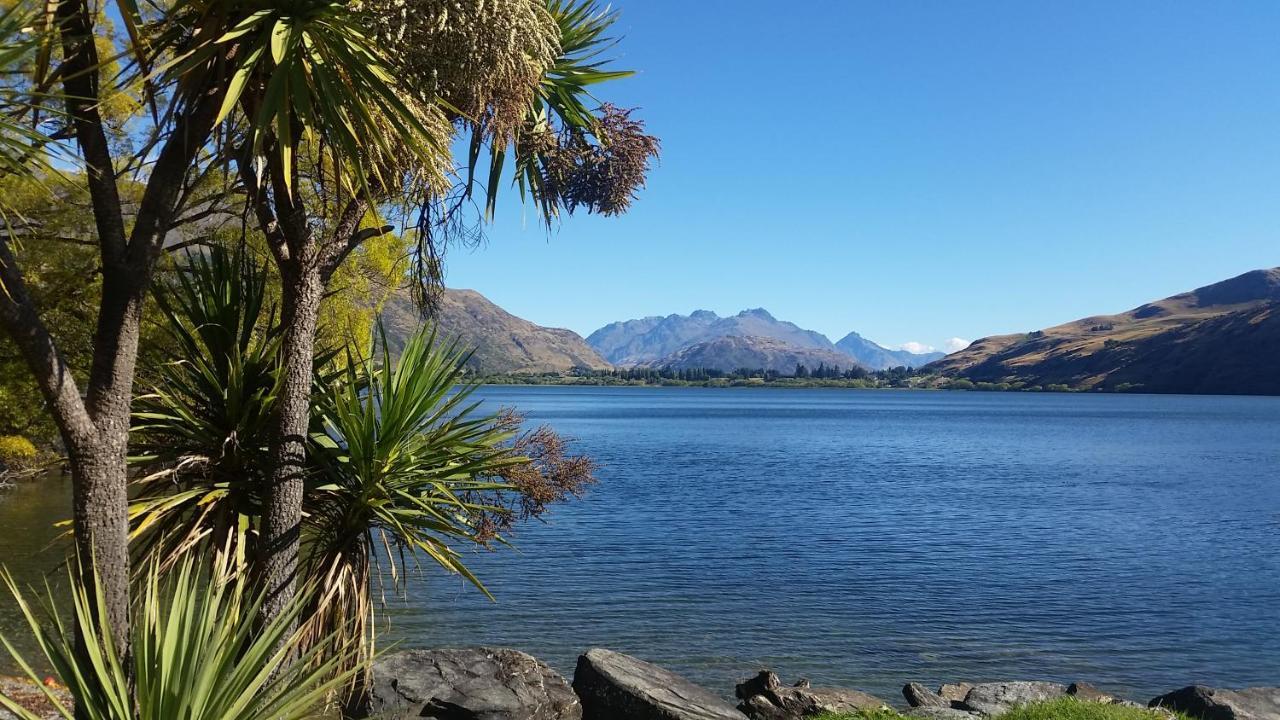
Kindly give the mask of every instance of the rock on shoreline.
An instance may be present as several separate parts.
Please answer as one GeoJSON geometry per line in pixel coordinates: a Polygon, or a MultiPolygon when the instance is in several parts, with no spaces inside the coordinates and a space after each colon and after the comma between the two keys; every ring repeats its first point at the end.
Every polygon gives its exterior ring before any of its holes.
{"type": "Polygon", "coordinates": [[[753,720],[787,720],[806,717],[824,712],[850,712],[860,710],[876,710],[887,706],[886,702],[878,698],[856,690],[836,688],[812,688],[807,680],[802,680],[791,686],[784,686],[775,672],[764,670],[754,677],[739,684],[736,689],[736,696],[743,701],[738,708],[753,720]]]}
{"type": "Polygon", "coordinates": [[[573,687],[583,702],[583,720],[745,720],[745,716],[718,696],[665,669],[618,652],[602,649],[593,649],[580,656],[574,676],[573,687]]]}
{"type": "Polygon", "coordinates": [[[1280,717],[1280,688],[1270,687],[1259,687],[1236,690],[1218,689],[1197,685],[1183,688],[1152,699],[1149,703],[1149,707],[1159,707],[1177,711],[1204,720],[1274,720],[1280,717]]]}
{"type": "Polygon", "coordinates": [[[406,720],[410,718],[443,718],[463,720],[582,720],[582,707],[576,695],[564,678],[532,656],[512,649],[478,648],[403,651],[381,657],[374,663],[373,680],[363,706],[351,712],[352,717],[374,717],[383,720],[406,720]]]}
{"type": "MultiPolygon", "coordinates": [[[[533,657],[514,650],[481,648],[462,650],[406,651],[379,658],[374,667],[371,714],[391,720],[428,717],[437,720],[800,720],[824,712],[868,711],[888,707],[886,701],[854,689],[812,687],[805,679],[788,686],[774,673],[766,669],[736,685],[737,709],[715,692],[701,687],[662,667],[607,649],[590,649],[579,658],[572,685],[533,657]]],[[[947,683],[934,690],[915,682],[904,685],[905,715],[933,720],[986,720],[1023,705],[1071,697],[1084,702],[1145,707],[1137,702],[1118,698],[1082,681],[1067,685],[1039,680],[981,683],[947,683]]],[[[1175,710],[1197,720],[1280,720],[1280,688],[1225,690],[1191,685],[1155,698],[1145,705],[1168,712],[1175,710]]]]}

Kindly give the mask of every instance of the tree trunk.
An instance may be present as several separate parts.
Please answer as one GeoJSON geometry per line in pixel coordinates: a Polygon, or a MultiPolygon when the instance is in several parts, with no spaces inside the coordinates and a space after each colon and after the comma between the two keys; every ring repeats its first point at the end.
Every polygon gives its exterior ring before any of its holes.
{"type": "Polygon", "coordinates": [[[85,405],[98,433],[88,448],[70,445],[74,484],[73,505],[77,551],[83,564],[92,562],[111,626],[111,637],[122,660],[129,658],[129,596],[127,454],[131,402],[145,293],[151,268],[137,269],[122,265],[103,269],[103,293],[94,340],[94,353],[85,405]]]}
{"type": "Polygon", "coordinates": [[[319,266],[313,253],[303,251],[295,260],[281,264],[282,294],[282,321],[285,332],[282,348],[283,374],[270,456],[272,468],[260,538],[259,579],[268,595],[261,611],[262,623],[274,621],[292,601],[295,591],[303,501],[307,433],[309,429],[311,390],[318,316],[323,290],[319,266]]]}

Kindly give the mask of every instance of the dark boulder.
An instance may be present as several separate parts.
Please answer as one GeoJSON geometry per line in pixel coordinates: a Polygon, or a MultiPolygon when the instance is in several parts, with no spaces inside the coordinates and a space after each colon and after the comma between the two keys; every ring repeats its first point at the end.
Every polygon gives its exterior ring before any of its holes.
{"type": "Polygon", "coordinates": [[[744,720],[744,716],[720,697],[667,670],[624,654],[604,649],[591,649],[579,658],[572,685],[581,700],[584,720],[744,720]]]}
{"type": "Polygon", "coordinates": [[[951,702],[937,693],[933,692],[921,684],[913,682],[903,686],[902,693],[909,706],[914,708],[928,707],[951,708],[951,702]]]}
{"type": "Polygon", "coordinates": [[[1202,720],[1280,720],[1280,687],[1257,687],[1238,690],[1220,689],[1197,685],[1184,688],[1153,698],[1148,706],[1174,710],[1202,720]]]}
{"type": "Polygon", "coordinates": [[[535,658],[516,650],[496,648],[470,648],[464,649],[412,650],[382,656],[373,666],[373,681],[365,705],[351,714],[355,717],[376,717],[380,720],[406,720],[410,718],[434,718],[438,720],[582,720],[582,707],[566,680],[535,658]]]}
{"type": "Polygon", "coordinates": [[[774,672],[762,671],[756,676],[737,685],[736,694],[741,701],[739,709],[753,720],[796,720],[824,712],[851,712],[861,710],[873,710],[887,706],[883,700],[856,690],[837,688],[811,687],[808,681],[802,681],[792,686],[785,686],[774,672]]]}

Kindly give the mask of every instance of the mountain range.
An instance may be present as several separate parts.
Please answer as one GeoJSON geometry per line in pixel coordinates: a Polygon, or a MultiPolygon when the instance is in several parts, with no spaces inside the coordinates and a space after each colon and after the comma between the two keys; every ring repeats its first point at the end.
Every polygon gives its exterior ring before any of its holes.
{"type": "MultiPolygon", "coordinates": [[[[709,311],[614,322],[583,338],[570,330],[543,327],[508,313],[473,290],[445,291],[435,318],[442,334],[476,350],[469,363],[480,374],[560,373],[579,368],[640,367],[686,369],[766,368],[788,375],[798,365],[878,369],[912,364],[937,377],[1026,386],[1062,385],[1077,389],[1136,390],[1151,392],[1280,394],[1280,268],[1253,271],[1113,315],[1097,315],[1032,332],[986,337],[955,353],[920,355],[884,348],[852,332],[835,344],[821,334],[775,318],[763,309],[748,310],[726,318],[709,311]]],[[[406,293],[388,301],[383,318],[393,347],[424,321],[406,293]]]]}
{"type": "Polygon", "coordinates": [[[761,336],[735,336],[731,335],[700,342],[680,349],[645,366],[663,369],[681,370],[690,369],[715,369],[729,372],[740,368],[761,369],[788,375],[794,373],[797,367],[802,365],[811,370],[821,367],[848,369],[856,365],[849,356],[834,350],[798,346],[773,338],[761,336]]]}
{"type": "MultiPolygon", "coordinates": [[[[685,316],[654,317],[613,323],[593,333],[587,340],[567,329],[543,327],[510,314],[474,290],[448,289],[442,294],[433,318],[442,337],[458,340],[463,347],[475,349],[468,364],[480,375],[559,373],[579,368],[643,367],[681,369],[715,369],[730,371],[745,367],[789,374],[799,365],[875,369],[899,365],[923,365],[941,354],[921,355],[885,349],[852,333],[837,345],[819,333],[777,319],[764,309],[746,310],[734,316],[724,318],[704,309],[685,316]]],[[[383,322],[393,349],[425,321],[407,292],[395,293],[383,308],[383,322]]]]}
{"type": "Polygon", "coordinates": [[[611,323],[589,335],[586,341],[607,360],[620,367],[637,366],[680,369],[690,367],[691,358],[698,358],[704,368],[731,371],[742,367],[761,368],[790,372],[800,363],[812,368],[821,363],[848,368],[856,365],[871,370],[905,365],[917,367],[942,357],[941,353],[917,354],[884,348],[852,332],[838,343],[833,343],[823,334],[777,319],[764,309],[756,307],[725,318],[706,310],[697,310],[688,315],[673,314],[663,317],[649,317],[611,323]],[[783,350],[799,360],[781,366],[783,350]],[[733,342],[715,342],[733,338],[733,342]]]}
{"type": "Polygon", "coordinates": [[[1150,303],[1119,314],[1094,316],[1029,333],[988,337],[927,366],[926,370],[979,382],[1003,382],[1045,386],[1055,384],[1080,389],[1129,389],[1151,392],[1280,394],[1280,371],[1275,360],[1280,357],[1280,268],[1250,271],[1236,277],[1150,303]]]}

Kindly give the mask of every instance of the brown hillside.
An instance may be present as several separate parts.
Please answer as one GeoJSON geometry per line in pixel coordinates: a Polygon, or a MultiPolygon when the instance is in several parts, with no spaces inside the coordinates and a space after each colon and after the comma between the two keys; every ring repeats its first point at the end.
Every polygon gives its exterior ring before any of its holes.
{"type": "MultiPolygon", "coordinates": [[[[434,318],[443,337],[458,340],[461,346],[475,351],[468,365],[480,375],[498,374],[564,372],[576,367],[606,369],[611,366],[578,335],[570,330],[543,327],[508,313],[476,291],[463,289],[449,289],[444,292],[434,318]]],[[[394,348],[401,346],[405,338],[425,322],[409,295],[403,292],[394,296],[384,307],[383,321],[387,329],[389,343],[394,348]]]]}

